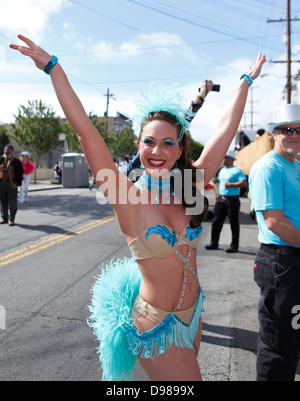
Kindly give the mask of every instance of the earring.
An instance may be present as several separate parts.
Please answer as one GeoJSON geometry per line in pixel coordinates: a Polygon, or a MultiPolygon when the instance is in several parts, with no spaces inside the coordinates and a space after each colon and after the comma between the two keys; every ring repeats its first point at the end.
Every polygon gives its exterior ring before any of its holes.
{"type": "Polygon", "coordinates": [[[181,171],[178,169],[178,165],[177,160],[172,170],[175,174],[179,173],[181,171]]]}
{"type": "Polygon", "coordinates": [[[144,167],[142,163],[140,165],[140,169],[143,169],[144,171],[144,167]]]}

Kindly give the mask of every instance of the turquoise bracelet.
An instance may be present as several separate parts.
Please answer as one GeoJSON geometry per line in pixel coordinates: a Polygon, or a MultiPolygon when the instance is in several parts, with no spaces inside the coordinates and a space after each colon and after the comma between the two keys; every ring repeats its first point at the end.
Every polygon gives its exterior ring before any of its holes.
{"type": "Polygon", "coordinates": [[[245,79],[249,85],[250,87],[253,83],[253,82],[252,78],[248,75],[247,74],[243,74],[241,77],[241,79],[245,79]]]}
{"type": "Polygon", "coordinates": [[[50,60],[46,66],[44,70],[45,73],[49,74],[52,68],[57,64],[58,60],[59,59],[55,56],[52,56],[50,60]]]}

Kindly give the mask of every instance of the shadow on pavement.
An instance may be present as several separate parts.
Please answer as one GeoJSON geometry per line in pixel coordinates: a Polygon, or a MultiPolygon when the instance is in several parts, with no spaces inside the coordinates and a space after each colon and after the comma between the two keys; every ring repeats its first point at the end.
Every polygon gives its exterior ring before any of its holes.
{"type": "Polygon", "coordinates": [[[203,328],[206,332],[210,332],[218,335],[219,336],[212,335],[202,334],[202,341],[210,344],[229,347],[240,348],[251,352],[256,353],[256,348],[258,333],[248,330],[238,328],[213,325],[203,322],[203,328]]]}
{"type": "Polygon", "coordinates": [[[69,231],[59,227],[50,225],[35,225],[21,224],[17,223],[18,227],[28,230],[35,231],[39,231],[44,232],[48,234],[59,234],[74,235],[77,234],[72,231],[69,231]]]}

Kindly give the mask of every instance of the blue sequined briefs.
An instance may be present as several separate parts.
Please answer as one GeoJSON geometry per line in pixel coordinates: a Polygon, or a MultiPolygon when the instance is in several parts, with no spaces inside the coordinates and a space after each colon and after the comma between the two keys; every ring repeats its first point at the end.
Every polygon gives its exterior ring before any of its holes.
{"type": "Polygon", "coordinates": [[[166,349],[175,345],[179,347],[194,349],[193,342],[197,333],[200,319],[203,310],[203,303],[204,295],[200,287],[197,301],[194,306],[186,310],[180,311],[167,312],[154,307],[146,302],[139,296],[134,303],[134,309],[131,314],[132,322],[128,327],[128,340],[130,348],[134,355],[138,355],[143,358],[149,358],[157,356],[164,353],[166,349]],[[138,327],[138,320],[140,314],[144,314],[158,324],[152,328],[144,332],[140,333],[136,327],[138,327]]]}

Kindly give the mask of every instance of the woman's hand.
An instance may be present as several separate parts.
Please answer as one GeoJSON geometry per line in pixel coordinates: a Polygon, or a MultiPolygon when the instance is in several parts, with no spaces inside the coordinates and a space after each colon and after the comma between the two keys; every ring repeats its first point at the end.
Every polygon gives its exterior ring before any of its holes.
{"type": "Polygon", "coordinates": [[[13,44],[9,45],[11,49],[17,50],[21,53],[26,56],[31,57],[38,69],[44,70],[51,58],[51,55],[50,55],[40,47],[38,46],[33,42],[29,39],[22,35],[18,35],[18,38],[27,44],[27,47],[13,44]]]}
{"type": "MultiPolygon", "coordinates": [[[[243,114],[249,90],[249,84],[245,79],[241,79],[232,100],[229,105],[224,111],[217,128],[216,132],[205,147],[198,160],[194,164],[195,167],[204,170],[205,180],[205,185],[214,177],[221,163],[224,158],[237,131],[243,114]]],[[[263,64],[266,62],[266,56],[259,53],[255,64],[251,67],[249,67],[247,74],[254,80],[260,75],[263,64]]]]}
{"type": "Polygon", "coordinates": [[[248,75],[254,80],[255,79],[260,75],[263,64],[266,62],[266,56],[260,53],[259,52],[256,62],[253,67],[249,67],[247,74],[248,75]]]}
{"type": "Polygon", "coordinates": [[[199,96],[200,96],[204,99],[211,90],[212,90],[213,86],[213,82],[210,80],[206,80],[204,81],[203,81],[199,92],[199,96]]]}

